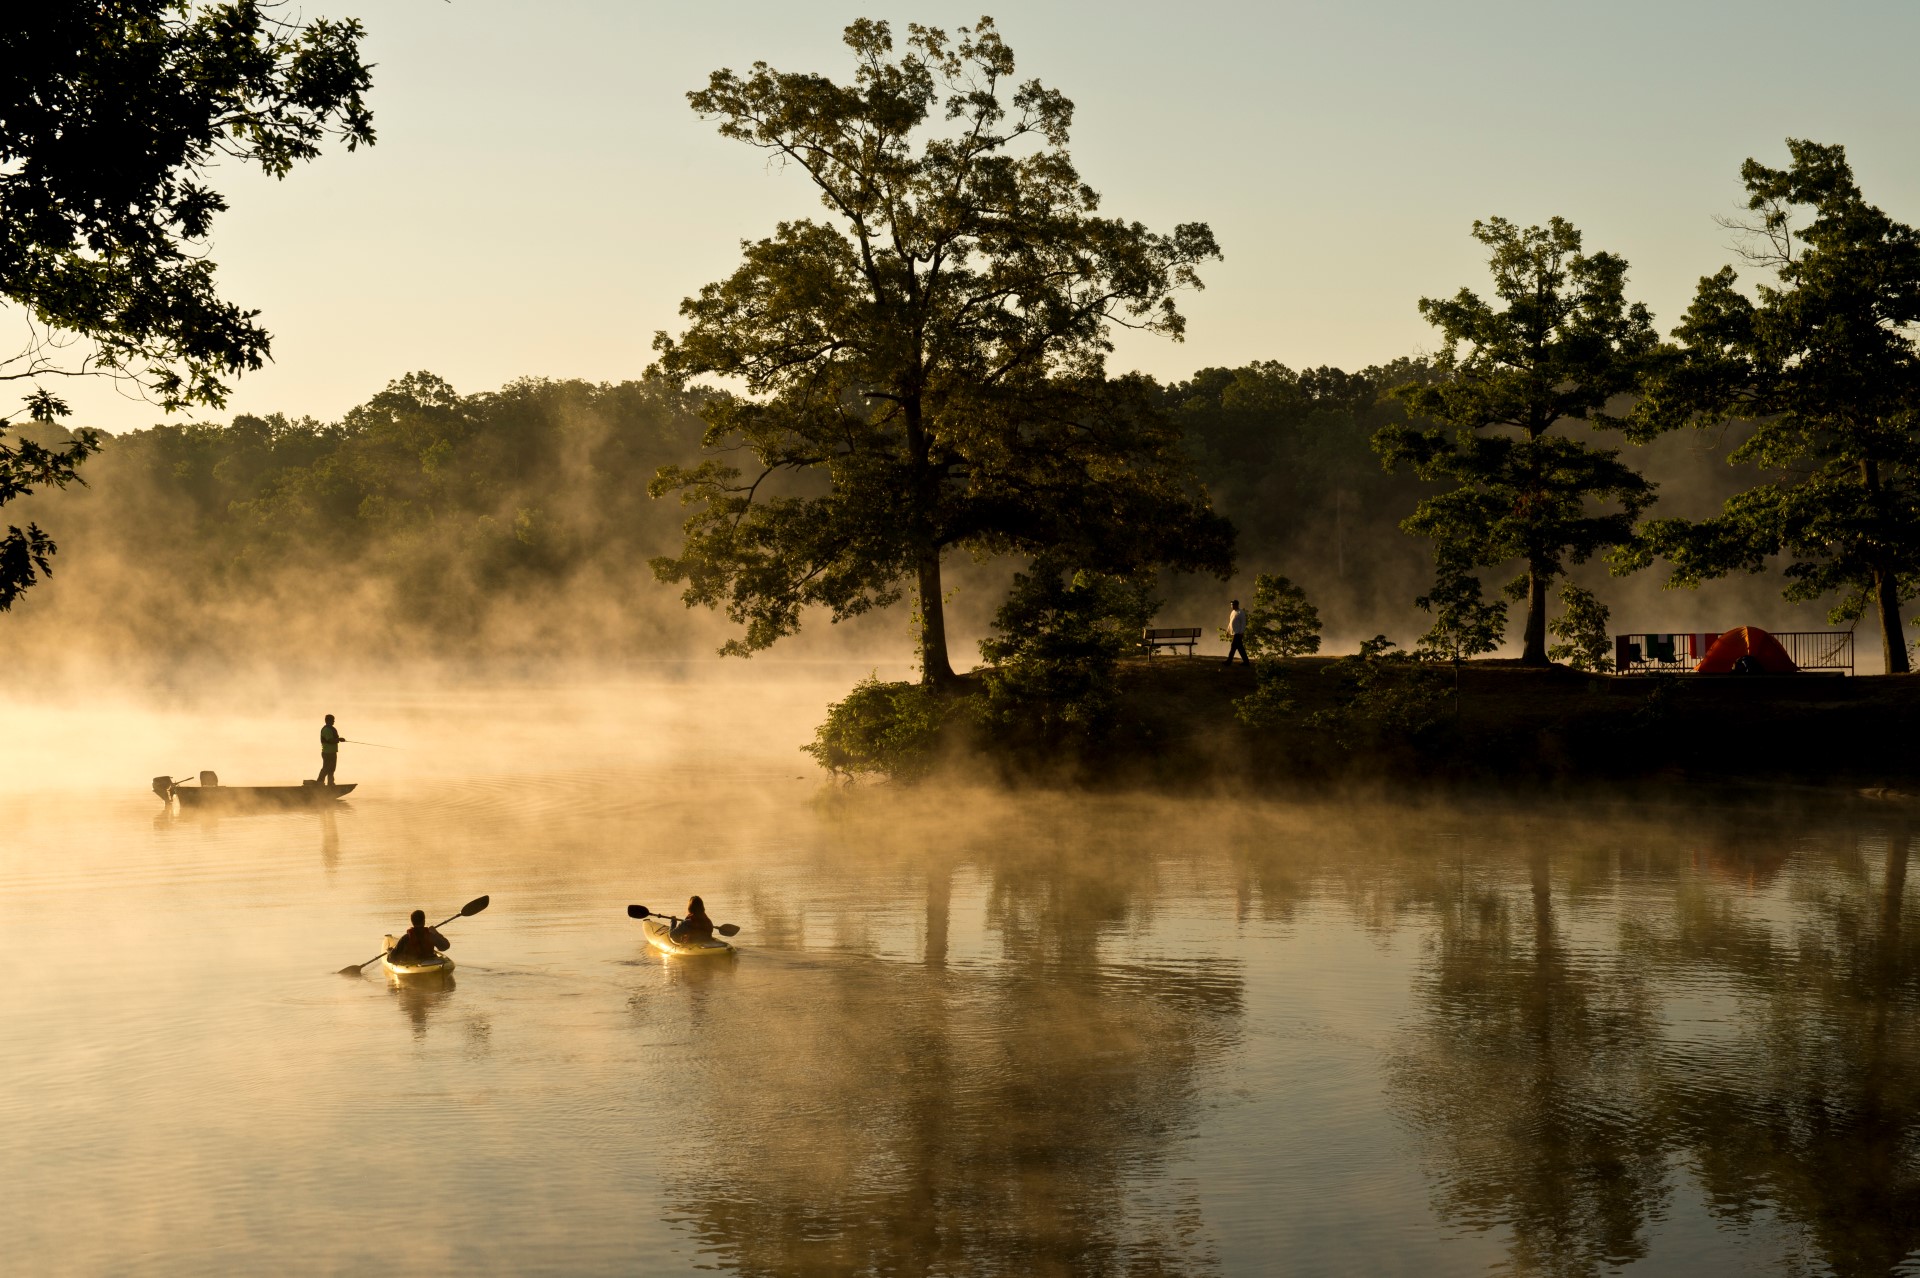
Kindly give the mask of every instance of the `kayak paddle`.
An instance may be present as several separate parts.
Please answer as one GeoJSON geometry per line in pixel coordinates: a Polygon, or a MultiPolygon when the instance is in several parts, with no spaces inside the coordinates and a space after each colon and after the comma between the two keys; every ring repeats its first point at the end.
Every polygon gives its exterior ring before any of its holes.
{"type": "MultiPolygon", "coordinates": [[[[661,915],[651,911],[643,905],[631,904],[628,908],[629,917],[636,919],[644,919],[650,917],[666,918],[676,923],[681,921],[678,916],[661,915]]],[[[729,923],[716,926],[715,931],[721,935],[729,937],[737,935],[741,930],[739,926],[729,923]]]]}
{"type": "MultiPolygon", "coordinates": [[[[486,909],[490,902],[490,896],[485,895],[467,903],[454,915],[436,925],[436,928],[444,926],[457,918],[474,916],[486,909]]],[[[337,974],[344,975],[356,975],[366,966],[384,956],[387,951],[382,952],[360,964],[341,968],[337,974]]]]}

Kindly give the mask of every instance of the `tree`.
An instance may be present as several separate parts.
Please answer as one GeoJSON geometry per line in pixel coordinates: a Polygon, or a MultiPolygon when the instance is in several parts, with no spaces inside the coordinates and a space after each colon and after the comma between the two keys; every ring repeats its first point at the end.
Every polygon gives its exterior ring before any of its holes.
{"type": "MultiPolygon", "coordinates": [[[[362,94],[371,81],[358,52],[360,24],[319,19],[303,26],[280,20],[259,0],[197,5],[188,0],[95,0],[91,3],[26,6],[0,29],[0,296],[21,312],[25,336],[19,353],[0,357],[0,382],[29,382],[28,415],[49,423],[67,410],[42,384],[46,379],[104,374],[130,379],[167,409],[225,402],[224,378],[262,366],[270,338],[249,312],[219,298],[203,243],[225,200],[203,183],[204,172],[220,155],[252,161],[277,178],[314,156],[330,131],[352,148],[374,140],[362,94]]],[[[65,488],[100,444],[97,433],[83,429],[55,447],[11,435],[0,443],[0,506],[42,487],[65,488]]],[[[56,544],[32,523],[0,538],[0,611],[49,569],[56,544]]]]}
{"type": "Polygon", "coordinates": [[[133,379],[168,409],[225,402],[225,378],[262,365],[271,344],[256,315],[218,297],[203,243],[227,201],[204,183],[207,170],[222,156],[250,162],[277,178],[316,156],[330,134],[352,149],[375,140],[364,95],[371,77],[358,52],[363,29],[357,21],[285,22],[262,0],[95,0],[91,3],[30,6],[0,31],[0,296],[26,313],[27,346],[0,363],[0,380],[17,381],[107,373],[133,379]]]}
{"type": "Polygon", "coordinates": [[[1431,383],[1402,387],[1401,399],[1438,426],[1388,425],[1374,439],[1388,469],[1408,462],[1423,479],[1455,481],[1456,487],[1423,500],[1401,527],[1439,542],[1441,554],[1466,567],[1490,567],[1519,559],[1523,573],[1506,588],[1510,596],[1526,601],[1523,662],[1545,665],[1548,586],[1567,566],[1629,539],[1638,516],[1653,499],[1653,484],[1618,459],[1619,452],[1553,431],[1568,422],[1615,429],[1625,423],[1605,410],[1613,398],[1636,389],[1658,344],[1648,310],[1625,300],[1626,262],[1610,253],[1583,254],[1580,233],[1563,219],[1523,230],[1501,218],[1474,223],[1473,235],[1488,247],[1499,310],[1465,288],[1451,299],[1421,299],[1419,310],[1444,336],[1431,383]]]}
{"type": "Polygon", "coordinates": [[[915,24],[899,58],[887,23],[858,20],[844,32],[858,64],[852,85],[757,65],[745,76],[721,69],[689,101],[722,132],[799,168],[817,187],[829,218],[781,223],[771,237],[746,244],[740,268],[681,304],[688,330],[656,338],[660,370],[678,381],[717,374],[744,392],[707,402],[708,450],[750,454],[754,475],[722,457],[658,472],[654,493],[678,492],[691,509],[682,554],[655,561],[660,579],[684,584],[687,604],[722,607],[745,631],[722,650],[745,655],[797,630],[804,607],[825,606],[836,621],[916,595],[923,680],[942,685],[953,678],[943,620],[942,555],[958,547],[980,554],[1055,552],[1078,570],[1130,577],[1155,564],[1224,573],[1231,565],[1231,530],[1192,479],[1178,437],[1145,378],[1108,378],[1103,365],[1115,324],[1180,337],[1174,291],[1200,285],[1195,266],[1219,253],[1205,224],[1179,225],[1170,236],[1097,214],[1098,196],[1076,174],[1066,150],[1073,105],[1035,80],[1013,85],[1014,59],[987,18],[957,36],[915,24]],[[945,135],[927,133],[935,115],[953,125],[945,135]]]}
{"type": "Polygon", "coordinates": [[[1551,633],[1562,642],[1553,646],[1549,654],[1554,661],[1566,661],[1572,669],[1582,671],[1604,671],[1612,668],[1608,627],[1610,611],[1593,592],[1566,581],[1559,592],[1564,612],[1550,624],[1551,633]]]}
{"type": "Polygon", "coordinates": [[[1436,581],[1428,594],[1415,599],[1416,605],[1434,616],[1434,624],[1420,639],[1415,652],[1423,658],[1458,663],[1474,656],[1497,650],[1505,631],[1507,607],[1504,602],[1483,600],[1481,579],[1444,555],[1436,566],[1436,581]]]}
{"type": "Polygon", "coordinates": [[[1321,645],[1321,623],[1317,610],[1308,600],[1304,591],[1285,577],[1261,573],[1256,579],[1248,621],[1246,646],[1255,658],[1289,657],[1316,653],[1321,645]]]}
{"type": "Polygon", "coordinates": [[[1790,165],[1776,170],[1749,158],[1741,170],[1755,220],[1731,224],[1746,233],[1745,257],[1773,274],[1776,284],[1759,286],[1753,299],[1738,290],[1731,265],[1701,280],[1693,303],[1674,335],[1678,345],[1637,411],[1637,428],[1649,434],[1685,425],[1708,427],[1750,421],[1752,431],[1728,459],[1782,475],[1728,499],[1720,516],[1695,522],[1673,519],[1650,521],[1639,543],[1621,556],[1623,566],[1639,566],[1660,555],[1671,565],[1670,584],[1688,586],[1735,571],[1762,572],[1778,555],[1787,557],[1785,598],[1806,601],[1841,594],[1830,615],[1838,623],[1877,613],[1888,672],[1909,671],[1899,607],[1920,580],[1920,355],[1914,326],[1920,323],[1920,234],[1864,201],[1841,147],[1788,139],[1790,165]],[[1804,229],[1793,223],[1810,211],[1804,229]]]}

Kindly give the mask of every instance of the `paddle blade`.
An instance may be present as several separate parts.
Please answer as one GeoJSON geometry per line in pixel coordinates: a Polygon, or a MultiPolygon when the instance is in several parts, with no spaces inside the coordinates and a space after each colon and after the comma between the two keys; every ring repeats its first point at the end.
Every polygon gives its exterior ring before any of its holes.
{"type": "Polygon", "coordinates": [[[721,936],[731,937],[736,935],[741,931],[740,926],[729,923],[720,925],[715,929],[721,936]]]}
{"type": "Polygon", "coordinates": [[[637,904],[632,904],[627,907],[627,912],[630,918],[637,919],[644,919],[650,916],[650,912],[646,906],[637,904]]]}
{"type": "Polygon", "coordinates": [[[467,903],[460,911],[460,917],[471,917],[485,910],[490,905],[490,895],[485,895],[467,903]]]}

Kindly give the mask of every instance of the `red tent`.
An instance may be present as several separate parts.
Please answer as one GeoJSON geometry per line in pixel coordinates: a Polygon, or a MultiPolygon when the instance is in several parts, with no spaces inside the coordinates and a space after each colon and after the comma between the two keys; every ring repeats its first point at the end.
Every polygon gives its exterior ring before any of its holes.
{"type": "Polygon", "coordinates": [[[1758,672],[1778,674],[1794,673],[1799,669],[1779,642],[1765,630],[1751,626],[1737,628],[1720,634],[1694,669],[1696,673],[1716,673],[1749,672],[1757,668],[1758,672]]]}

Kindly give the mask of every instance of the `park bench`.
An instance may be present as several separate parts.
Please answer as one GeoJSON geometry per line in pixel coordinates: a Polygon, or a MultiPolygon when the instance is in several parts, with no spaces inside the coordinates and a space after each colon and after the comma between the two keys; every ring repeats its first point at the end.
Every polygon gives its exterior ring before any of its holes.
{"type": "Polygon", "coordinates": [[[1202,627],[1145,629],[1143,633],[1142,644],[1151,656],[1161,647],[1171,648],[1184,646],[1190,656],[1202,632],[1202,627]]]}

